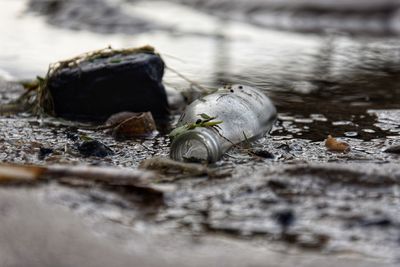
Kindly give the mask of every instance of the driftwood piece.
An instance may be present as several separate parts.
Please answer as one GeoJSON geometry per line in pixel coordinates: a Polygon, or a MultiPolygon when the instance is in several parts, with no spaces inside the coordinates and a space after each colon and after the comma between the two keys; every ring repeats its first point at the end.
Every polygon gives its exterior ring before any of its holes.
{"type": "Polygon", "coordinates": [[[124,168],[104,167],[82,166],[66,166],[62,165],[42,166],[28,165],[6,164],[0,164],[0,184],[9,183],[33,183],[50,179],[67,179],[70,177],[74,179],[78,178],[89,181],[101,182],[110,185],[145,187],[151,187],[150,182],[155,180],[157,177],[155,173],[150,171],[124,168]]]}
{"type": "Polygon", "coordinates": [[[36,166],[11,165],[7,164],[0,164],[0,184],[11,183],[32,183],[36,182],[41,179],[46,170],[44,167],[36,166]]]}

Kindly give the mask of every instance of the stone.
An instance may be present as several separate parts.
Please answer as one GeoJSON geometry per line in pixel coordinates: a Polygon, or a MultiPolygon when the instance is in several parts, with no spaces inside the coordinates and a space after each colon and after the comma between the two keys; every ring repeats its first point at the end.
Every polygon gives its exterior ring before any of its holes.
{"type": "Polygon", "coordinates": [[[125,53],[116,53],[105,56],[100,53],[98,57],[94,57],[56,69],[48,78],[46,88],[52,103],[50,112],[57,116],[72,120],[103,121],[113,114],[124,111],[139,112],[151,112],[156,121],[164,121],[168,120],[169,111],[166,93],[162,81],[164,70],[164,62],[158,54],[143,49],[139,52],[125,53]]]}

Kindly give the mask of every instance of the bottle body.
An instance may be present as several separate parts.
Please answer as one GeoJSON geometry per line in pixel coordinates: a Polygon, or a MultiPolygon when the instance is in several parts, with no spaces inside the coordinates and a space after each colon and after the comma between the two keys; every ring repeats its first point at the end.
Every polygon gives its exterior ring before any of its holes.
{"type": "Polygon", "coordinates": [[[270,130],[276,118],[276,110],[270,99],[257,89],[248,86],[238,85],[233,85],[218,89],[215,93],[206,96],[195,101],[187,106],[178,123],[177,127],[195,122],[200,119],[199,114],[205,114],[210,117],[216,117],[216,119],[222,123],[212,127],[196,127],[176,137],[173,141],[171,147],[171,158],[181,161],[200,161],[215,162],[232,146],[241,142],[254,139],[261,137],[270,130]]]}

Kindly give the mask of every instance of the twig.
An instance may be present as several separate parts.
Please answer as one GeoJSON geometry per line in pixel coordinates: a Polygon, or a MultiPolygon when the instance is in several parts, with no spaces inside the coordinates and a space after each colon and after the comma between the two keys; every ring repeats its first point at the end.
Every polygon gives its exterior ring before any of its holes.
{"type": "Polygon", "coordinates": [[[201,90],[204,94],[208,94],[212,92],[212,90],[206,88],[198,83],[191,80],[176,70],[168,66],[166,66],[166,68],[177,75],[181,78],[186,81],[190,84],[195,86],[201,90]]]}

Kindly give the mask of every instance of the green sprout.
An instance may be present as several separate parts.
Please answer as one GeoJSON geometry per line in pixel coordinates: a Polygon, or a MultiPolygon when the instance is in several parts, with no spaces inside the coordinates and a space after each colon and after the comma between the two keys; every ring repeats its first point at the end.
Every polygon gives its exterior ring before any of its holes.
{"type": "Polygon", "coordinates": [[[116,64],[118,63],[121,63],[123,61],[120,59],[112,59],[108,62],[116,64]]]}
{"type": "Polygon", "coordinates": [[[188,123],[179,127],[176,128],[169,133],[169,137],[172,139],[186,132],[187,131],[194,129],[198,127],[203,127],[207,128],[218,127],[219,124],[223,123],[223,121],[215,121],[216,117],[210,116],[204,113],[198,114],[198,115],[202,119],[198,119],[196,122],[192,123],[188,123]]]}

